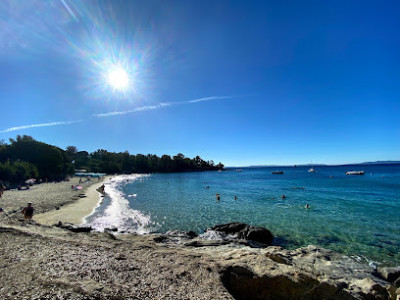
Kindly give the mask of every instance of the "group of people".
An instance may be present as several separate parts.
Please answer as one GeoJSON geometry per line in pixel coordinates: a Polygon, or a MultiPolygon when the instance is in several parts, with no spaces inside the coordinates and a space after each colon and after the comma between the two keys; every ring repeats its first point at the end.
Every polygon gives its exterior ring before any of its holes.
{"type": "MultiPolygon", "coordinates": [[[[216,200],[220,200],[220,194],[218,193],[216,193],[216,200]]],[[[305,205],[305,209],[307,209],[307,211],[310,207],[308,203],[305,205]]],[[[284,199],[287,197],[283,194],[282,196],[281,194],[281,198],[284,199]]],[[[237,200],[237,196],[235,194],[234,199],[235,200],[237,200]]],[[[275,199],[274,197],[273,199],[275,199]]]]}
{"type": "MultiPolygon", "coordinates": [[[[220,200],[220,194],[218,193],[216,193],[216,200],[220,200]]],[[[235,200],[237,200],[237,196],[235,194],[234,199],[235,200]]]]}

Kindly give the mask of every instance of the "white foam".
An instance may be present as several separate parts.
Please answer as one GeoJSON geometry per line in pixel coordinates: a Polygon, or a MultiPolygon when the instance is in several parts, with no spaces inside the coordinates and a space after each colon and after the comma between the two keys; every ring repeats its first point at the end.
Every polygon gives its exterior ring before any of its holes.
{"type": "MultiPolygon", "coordinates": [[[[104,212],[105,213],[86,224],[97,230],[102,231],[106,228],[116,227],[120,231],[124,231],[135,232],[140,234],[149,233],[151,223],[150,216],[145,215],[139,211],[132,209],[129,205],[129,203],[121,189],[122,185],[135,180],[139,180],[150,175],[131,174],[133,175],[119,175],[104,183],[106,195],[110,198],[111,202],[104,212]]],[[[129,196],[136,195],[134,194],[129,196]]]]}
{"type": "Polygon", "coordinates": [[[202,234],[199,235],[199,237],[200,237],[207,240],[223,240],[226,236],[226,234],[221,233],[223,232],[219,232],[212,230],[208,230],[202,234]]]}

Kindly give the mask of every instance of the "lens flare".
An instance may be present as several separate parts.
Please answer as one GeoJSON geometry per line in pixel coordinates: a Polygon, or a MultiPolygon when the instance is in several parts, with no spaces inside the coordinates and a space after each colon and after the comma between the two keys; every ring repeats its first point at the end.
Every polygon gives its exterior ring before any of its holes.
{"type": "Polygon", "coordinates": [[[117,66],[117,67],[110,69],[106,77],[106,80],[109,85],[115,90],[122,91],[126,90],[129,86],[130,82],[128,73],[121,67],[117,66]]]}

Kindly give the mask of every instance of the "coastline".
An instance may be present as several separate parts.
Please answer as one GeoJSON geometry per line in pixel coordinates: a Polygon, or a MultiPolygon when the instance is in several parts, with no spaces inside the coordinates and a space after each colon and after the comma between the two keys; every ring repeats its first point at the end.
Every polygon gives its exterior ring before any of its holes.
{"type": "Polygon", "coordinates": [[[112,176],[104,176],[103,179],[88,186],[84,193],[84,197],[82,197],[70,204],[64,206],[56,210],[52,210],[39,214],[33,216],[33,220],[41,224],[46,225],[52,225],[57,223],[60,221],[63,223],[68,222],[76,225],[80,225],[84,224],[86,217],[92,214],[95,209],[99,204],[102,200],[101,195],[96,189],[100,186],[112,176]]]}
{"type": "Polygon", "coordinates": [[[400,292],[396,278],[390,278],[391,274],[397,274],[400,270],[377,270],[330,250],[315,246],[311,246],[290,250],[277,246],[262,248],[253,248],[243,245],[242,241],[235,243],[207,240],[177,231],[166,234],[150,234],[146,235],[128,234],[113,235],[109,232],[79,233],[65,227],[48,226],[60,221],[82,224],[86,216],[90,215],[101,200],[96,188],[110,177],[106,176],[99,182],[83,182],[83,190],[73,191],[71,185],[77,184],[79,179],[74,178],[67,182],[42,184],[25,191],[7,191],[1,200],[6,213],[0,215],[0,267],[5,271],[0,273],[0,299],[37,299],[50,298],[79,299],[119,298],[142,299],[146,298],[159,299],[274,299],[396,299],[400,292]],[[23,220],[19,207],[30,200],[41,214],[35,215],[33,221],[23,220]]]}

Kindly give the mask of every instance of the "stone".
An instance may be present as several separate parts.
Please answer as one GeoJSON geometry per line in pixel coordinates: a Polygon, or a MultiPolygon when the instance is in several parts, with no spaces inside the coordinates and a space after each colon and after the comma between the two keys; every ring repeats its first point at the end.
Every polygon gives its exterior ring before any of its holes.
{"type": "Polygon", "coordinates": [[[398,288],[400,288],[400,277],[394,281],[394,286],[398,288]]]}
{"type": "Polygon", "coordinates": [[[232,223],[217,225],[216,226],[209,228],[212,230],[226,233],[227,234],[232,234],[237,233],[241,231],[247,227],[248,225],[244,223],[234,222],[232,223]]]}
{"type": "Polygon", "coordinates": [[[117,232],[118,230],[119,229],[115,227],[111,227],[109,228],[104,228],[104,232],[117,232]]]}
{"type": "MultiPolygon", "coordinates": [[[[206,230],[206,231],[213,230],[211,231],[221,232],[235,237],[238,239],[242,239],[248,241],[252,241],[264,245],[270,245],[274,238],[272,234],[269,230],[262,227],[257,227],[251,226],[244,223],[234,222],[226,224],[217,225],[206,230]]],[[[252,247],[254,246],[258,246],[251,243],[246,243],[252,247]]],[[[230,240],[235,241],[234,239],[230,240]]]]}
{"type": "Polygon", "coordinates": [[[400,278],[400,267],[387,267],[383,268],[379,268],[378,270],[378,273],[386,280],[393,283],[394,282],[398,279],[400,278]]]}
{"type": "Polygon", "coordinates": [[[250,226],[247,233],[246,238],[247,240],[251,240],[256,242],[269,245],[271,244],[273,240],[273,236],[271,232],[269,230],[262,227],[254,227],[250,226]]]}

